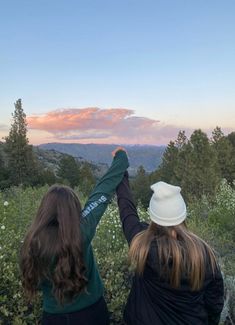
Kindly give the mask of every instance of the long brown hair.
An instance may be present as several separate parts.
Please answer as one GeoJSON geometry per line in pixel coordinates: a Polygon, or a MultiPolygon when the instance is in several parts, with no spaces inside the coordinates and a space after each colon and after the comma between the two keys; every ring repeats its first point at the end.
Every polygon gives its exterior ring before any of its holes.
{"type": "Polygon", "coordinates": [[[137,274],[142,275],[144,270],[151,243],[155,240],[159,260],[159,264],[160,276],[166,277],[169,281],[172,287],[176,288],[180,286],[180,282],[183,276],[186,276],[189,281],[191,289],[194,291],[198,290],[202,287],[205,276],[206,268],[209,262],[213,275],[217,267],[216,257],[210,246],[200,238],[188,230],[185,223],[175,226],[161,226],[151,222],[147,229],[137,234],[132,240],[129,252],[129,256],[130,262],[134,267],[137,274]]]}
{"type": "Polygon", "coordinates": [[[22,282],[24,290],[28,299],[32,299],[35,295],[42,281],[47,279],[52,282],[54,296],[60,304],[71,300],[79,293],[85,289],[87,282],[85,275],[85,267],[83,259],[82,238],[80,230],[81,206],[78,198],[73,190],[66,186],[53,185],[43,197],[35,218],[25,237],[20,254],[20,267],[22,275],[22,282]]]}

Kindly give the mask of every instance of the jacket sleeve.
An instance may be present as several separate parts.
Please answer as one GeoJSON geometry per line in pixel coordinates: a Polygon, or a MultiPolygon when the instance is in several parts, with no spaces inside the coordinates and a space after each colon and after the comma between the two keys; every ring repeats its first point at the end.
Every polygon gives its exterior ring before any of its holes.
{"type": "Polygon", "coordinates": [[[143,228],[139,219],[136,207],[134,203],[132,195],[129,184],[128,176],[128,172],[126,171],[125,173],[122,181],[117,188],[116,192],[117,194],[117,199],[120,217],[124,234],[128,242],[128,244],[130,244],[134,236],[138,233],[143,230],[143,228]]]}
{"type": "Polygon", "coordinates": [[[218,325],[220,320],[220,315],[222,311],[224,303],[224,287],[222,275],[219,269],[217,271],[214,277],[209,283],[206,288],[205,295],[205,303],[208,314],[208,325],[218,325]]]}
{"type": "Polygon", "coordinates": [[[121,181],[125,172],[129,165],[128,159],[125,151],[119,150],[116,154],[109,169],[105,174],[99,181],[93,190],[88,199],[86,203],[82,212],[81,227],[86,241],[90,242],[95,234],[96,228],[109,203],[111,198],[114,193],[117,186],[121,181]]]}

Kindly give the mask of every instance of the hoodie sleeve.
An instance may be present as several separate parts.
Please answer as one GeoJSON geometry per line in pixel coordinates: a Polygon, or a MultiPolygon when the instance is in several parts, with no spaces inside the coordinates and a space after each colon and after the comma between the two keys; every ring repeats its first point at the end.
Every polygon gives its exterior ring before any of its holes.
{"type": "Polygon", "coordinates": [[[208,314],[208,325],[218,325],[220,320],[220,315],[222,311],[224,303],[224,287],[222,275],[219,269],[217,271],[214,277],[209,283],[207,286],[205,293],[205,303],[208,314]]]}
{"type": "Polygon", "coordinates": [[[130,244],[134,236],[138,233],[143,230],[143,227],[139,219],[137,211],[132,195],[129,184],[128,176],[128,172],[126,171],[122,180],[122,181],[117,188],[116,192],[117,194],[117,199],[120,217],[124,234],[128,243],[129,244],[130,244]]]}
{"type": "Polygon", "coordinates": [[[109,169],[105,174],[99,181],[93,190],[88,199],[86,203],[82,212],[81,228],[85,236],[85,240],[89,242],[91,241],[95,234],[96,228],[110,201],[114,193],[116,188],[121,181],[125,172],[129,165],[128,159],[125,151],[119,150],[116,154],[109,169]]]}

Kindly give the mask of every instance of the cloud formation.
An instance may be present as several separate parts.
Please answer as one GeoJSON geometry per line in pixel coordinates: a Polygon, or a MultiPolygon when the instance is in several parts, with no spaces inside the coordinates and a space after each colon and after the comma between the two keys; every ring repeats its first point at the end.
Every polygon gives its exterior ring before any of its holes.
{"type": "Polygon", "coordinates": [[[75,109],[62,109],[49,112],[47,114],[30,116],[27,118],[28,126],[30,129],[46,131],[53,136],[53,140],[60,141],[76,141],[84,143],[92,142],[95,143],[111,143],[134,144],[167,144],[170,139],[176,138],[179,128],[173,126],[165,125],[158,120],[142,117],[135,116],[133,110],[122,108],[116,108],[102,109],[94,107],[89,108],[75,109]]]}

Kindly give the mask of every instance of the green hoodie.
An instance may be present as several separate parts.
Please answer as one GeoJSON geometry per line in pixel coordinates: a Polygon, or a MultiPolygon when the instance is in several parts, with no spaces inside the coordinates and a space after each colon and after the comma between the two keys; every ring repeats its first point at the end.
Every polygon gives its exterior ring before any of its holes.
{"type": "Polygon", "coordinates": [[[40,285],[43,293],[43,311],[50,313],[68,313],[77,311],[87,307],[99,300],[103,294],[103,286],[93,254],[91,242],[95,234],[97,226],[109,203],[111,198],[122,179],[125,172],[129,165],[127,156],[125,152],[120,150],[116,154],[109,169],[103,177],[99,181],[92,192],[82,211],[81,228],[84,244],[84,260],[86,267],[86,276],[88,280],[86,291],[81,293],[69,303],[62,306],[58,304],[52,292],[52,283],[48,281],[45,281],[40,285]]]}

